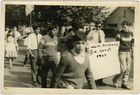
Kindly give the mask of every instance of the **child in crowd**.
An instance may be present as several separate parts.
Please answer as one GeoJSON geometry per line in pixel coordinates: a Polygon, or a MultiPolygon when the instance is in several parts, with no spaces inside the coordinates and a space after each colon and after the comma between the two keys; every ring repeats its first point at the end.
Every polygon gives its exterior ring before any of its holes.
{"type": "Polygon", "coordinates": [[[9,30],[7,34],[7,38],[6,47],[6,51],[5,56],[8,58],[10,66],[10,70],[12,67],[12,63],[14,59],[17,55],[17,53],[18,47],[17,42],[14,35],[13,31],[9,30]]]}

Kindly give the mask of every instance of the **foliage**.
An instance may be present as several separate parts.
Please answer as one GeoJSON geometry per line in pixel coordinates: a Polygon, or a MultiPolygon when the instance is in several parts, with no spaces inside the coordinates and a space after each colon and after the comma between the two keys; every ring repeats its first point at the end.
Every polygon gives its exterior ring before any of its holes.
{"type": "Polygon", "coordinates": [[[106,9],[106,7],[100,6],[102,7],[96,6],[44,6],[44,8],[42,7],[43,9],[41,11],[42,14],[41,14],[43,18],[42,17],[43,21],[45,21],[47,23],[55,23],[62,26],[63,25],[73,25],[74,22],[75,24],[75,22],[79,25],[83,25],[88,23],[88,24],[95,21],[96,20],[103,20],[105,17],[107,13],[108,12],[103,12],[101,11],[106,9]]]}
{"type": "MultiPolygon", "coordinates": [[[[103,10],[107,10],[107,8],[103,6],[51,6],[39,5],[35,5],[35,9],[32,13],[32,22],[35,23],[39,23],[41,25],[55,24],[61,26],[59,27],[64,26],[70,25],[75,26],[75,24],[78,28],[78,26],[82,26],[86,24],[90,24],[90,23],[100,19],[103,20],[105,17],[107,13],[108,12],[103,12],[103,10]]],[[[24,23],[29,24],[30,21],[28,20],[30,19],[28,15],[26,18],[25,13],[25,5],[6,5],[6,14],[5,18],[6,25],[13,25],[26,24],[24,23]]]]}
{"type": "Polygon", "coordinates": [[[25,6],[23,5],[6,5],[5,19],[5,24],[11,26],[11,27],[19,25],[22,23],[26,23],[29,24],[27,23],[28,21],[30,19],[25,16],[25,6]]]}

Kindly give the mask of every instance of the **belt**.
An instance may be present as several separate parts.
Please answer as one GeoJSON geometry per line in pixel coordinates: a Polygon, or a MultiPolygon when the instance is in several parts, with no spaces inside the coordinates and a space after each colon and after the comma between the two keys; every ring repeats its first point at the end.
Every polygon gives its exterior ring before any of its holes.
{"type": "Polygon", "coordinates": [[[35,51],[39,49],[33,49],[35,50],[31,50],[31,51],[35,51]]]}

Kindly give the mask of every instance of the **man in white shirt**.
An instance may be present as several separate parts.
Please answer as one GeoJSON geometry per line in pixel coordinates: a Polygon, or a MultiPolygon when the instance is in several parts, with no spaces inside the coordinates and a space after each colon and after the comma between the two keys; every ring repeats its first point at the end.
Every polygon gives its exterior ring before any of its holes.
{"type": "Polygon", "coordinates": [[[105,35],[103,31],[99,29],[101,29],[101,24],[97,24],[95,25],[96,29],[91,31],[87,36],[88,42],[89,40],[92,44],[97,43],[101,43],[105,42],[105,35]]]}
{"type": "MultiPolygon", "coordinates": [[[[96,21],[95,24],[95,28],[96,26],[95,30],[91,31],[87,36],[87,40],[88,40],[90,45],[98,43],[104,43],[105,41],[105,35],[103,31],[101,29],[103,23],[101,22],[103,21],[96,21]]],[[[96,85],[103,86],[106,84],[103,82],[103,79],[99,79],[97,80],[96,81],[96,85]]]]}
{"type": "MultiPolygon", "coordinates": [[[[27,46],[28,40],[28,36],[32,33],[34,32],[32,27],[28,27],[24,28],[24,37],[25,35],[24,41],[24,45],[27,46]]],[[[24,68],[29,58],[29,51],[27,49],[27,53],[26,53],[23,65],[24,68]]]]}
{"type": "Polygon", "coordinates": [[[40,40],[42,37],[43,36],[39,34],[40,30],[40,27],[36,25],[33,26],[34,33],[30,34],[28,37],[27,50],[29,50],[30,58],[31,69],[32,77],[33,85],[36,86],[37,86],[38,77],[36,73],[37,71],[36,72],[36,67],[38,59],[38,55],[37,51],[38,49],[38,45],[40,41],[40,40]]]}

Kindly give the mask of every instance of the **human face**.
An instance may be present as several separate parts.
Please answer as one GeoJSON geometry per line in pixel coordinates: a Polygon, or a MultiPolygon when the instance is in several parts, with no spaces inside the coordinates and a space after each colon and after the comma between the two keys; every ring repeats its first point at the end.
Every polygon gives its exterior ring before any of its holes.
{"type": "Polygon", "coordinates": [[[101,24],[97,24],[95,25],[96,29],[96,30],[100,30],[101,28],[101,24]]]}
{"type": "Polygon", "coordinates": [[[59,30],[55,28],[51,30],[50,33],[53,37],[57,35],[58,31],[59,30]]]}
{"type": "Polygon", "coordinates": [[[17,31],[17,27],[14,27],[13,30],[16,31],[17,31]]]}
{"type": "Polygon", "coordinates": [[[40,27],[39,27],[37,28],[36,28],[35,32],[37,35],[40,31],[40,27]]]}
{"type": "Polygon", "coordinates": [[[85,51],[86,42],[84,41],[76,41],[75,40],[74,45],[75,50],[79,55],[80,53],[85,51]]]}
{"type": "Polygon", "coordinates": [[[128,32],[128,26],[126,25],[122,25],[122,30],[126,32],[128,32]]]}

